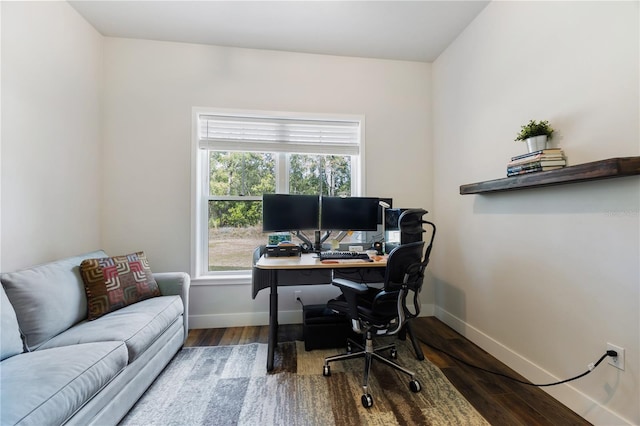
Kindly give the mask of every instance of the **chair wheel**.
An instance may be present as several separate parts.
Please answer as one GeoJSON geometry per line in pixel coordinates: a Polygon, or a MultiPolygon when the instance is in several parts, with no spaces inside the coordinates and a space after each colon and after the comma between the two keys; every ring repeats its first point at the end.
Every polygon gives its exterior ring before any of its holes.
{"type": "Polygon", "coordinates": [[[327,377],[331,376],[330,366],[329,365],[325,365],[324,367],[323,365],[323,376],[327,377]]]}
{"type": "Polygon", "coordinates": [[[373,399],[371,395],[367,393],[368,394],[363,394],[361,398],[361,401],[364,408],[369,408],[373,406],[373,399]]]}
{"type": "Polygon", "coordinates": [[[409,382],[409,387],[412,392],[416,393],[420,391],[421,390],[421,386],[418,380],[413,380],[409,382]]]}
{"type": "Polygon", "coordinates": [[[391,348],[390,355],[392,359],[397,359],[397,351],[394,347],[392,350],[391,348]]]}
{"type": "Polygon", "coordinates": [[[346,350],[347,354],[351,354],[352,352],[352,347],[350,342],[348,342],[346,346],[346,350]]]}

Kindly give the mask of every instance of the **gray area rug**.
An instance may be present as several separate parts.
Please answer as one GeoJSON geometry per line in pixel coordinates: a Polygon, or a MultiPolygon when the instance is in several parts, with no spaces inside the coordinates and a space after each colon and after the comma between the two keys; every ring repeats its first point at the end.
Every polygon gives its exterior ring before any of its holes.
{"type": "Polygon", "coordinates": [[[439,369],[425,359],[421,362],[416,360],[409,343],[398,341],[398,362],[417,373],[422,389],[419,393],[411,392],[408,385],[408,377],[374,361],[371,374],[369,390],[374,400],[374,406],[366,410],[361,403],[364,360],[360,359],[331,363],[331,377],[323,377],[322,370],[324,357],[342,352],[339,350],[323,350],[305,351],[303,342],[284,342],[277,347],[274,372],[266,373],[267,345],[255,343],[247,345],[183,348],[123,420],[120,425],[261,425],[298,425],[302,426],[319,425],[489,425],[486,421],[453,386],[439,369]]]}

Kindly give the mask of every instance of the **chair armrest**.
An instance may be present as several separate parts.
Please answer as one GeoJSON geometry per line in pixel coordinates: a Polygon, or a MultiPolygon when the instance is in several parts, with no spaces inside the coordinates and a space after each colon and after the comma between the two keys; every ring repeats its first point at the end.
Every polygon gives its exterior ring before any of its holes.
{"type": "Polygon", "coordinates": [[[359,294],[366,294],[369,288],[364,284],[351,281],[346,279],[334,278],[331,283],[341,289],[341,291],[347,303],[348,309],[349,310],[348,315],[352,322],[352,328],[359,333],[359,319],[357,302],[359,294]]]}
{"type": "Polygon", "coordinates": [[[348,292],[358,294],[362,294],[367,292],[369,288],[368,286],[362,283],[357,283],[346,279],[336,278],[332,280],[332,284],[338,287],[342,290],[348,292]]]}
{"type": "Polygon", "coordinates": [[[184,325],[184,339],[186,340],[188,333],[189,302],[190,277],[187,273],[181,272],[162,272],[160,273],[153,273],[153,276],[157,283],[162,294],[163,295],[179,295],[182,300],[184,308],[184,313],[183,317],[184,325]]]}

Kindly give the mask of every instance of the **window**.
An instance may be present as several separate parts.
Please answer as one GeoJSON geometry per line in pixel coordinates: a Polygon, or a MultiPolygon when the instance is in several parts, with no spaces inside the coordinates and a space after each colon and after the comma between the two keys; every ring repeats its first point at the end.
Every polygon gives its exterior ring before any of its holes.
{"type": "Polygon", "coordinates": [[[356,116],[217,110],[193,108],[193,214],[194,218],[192,264],[196,276],[215,275],[246,275],[251,266],[253,248],[267,242],[267,235],[262,233],[262,193],[342,195],[353,196],[362,194],[362,141],[363,117],[356,116]]]}

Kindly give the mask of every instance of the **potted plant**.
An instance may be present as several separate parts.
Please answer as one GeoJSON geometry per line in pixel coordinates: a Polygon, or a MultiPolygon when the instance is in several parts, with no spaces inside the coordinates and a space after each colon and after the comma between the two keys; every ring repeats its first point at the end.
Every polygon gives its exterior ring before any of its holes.
{"type": "Polygon", "coordinates": [[[554,131],[547,120],[541,121],[530,120],[528,124],[521,126],[521,129],[516,138],[515,141],[526,141],[528,146],[529,152],[533,152],[547,148],[546,147],[547,141],[551,139],[554,131]]]}

